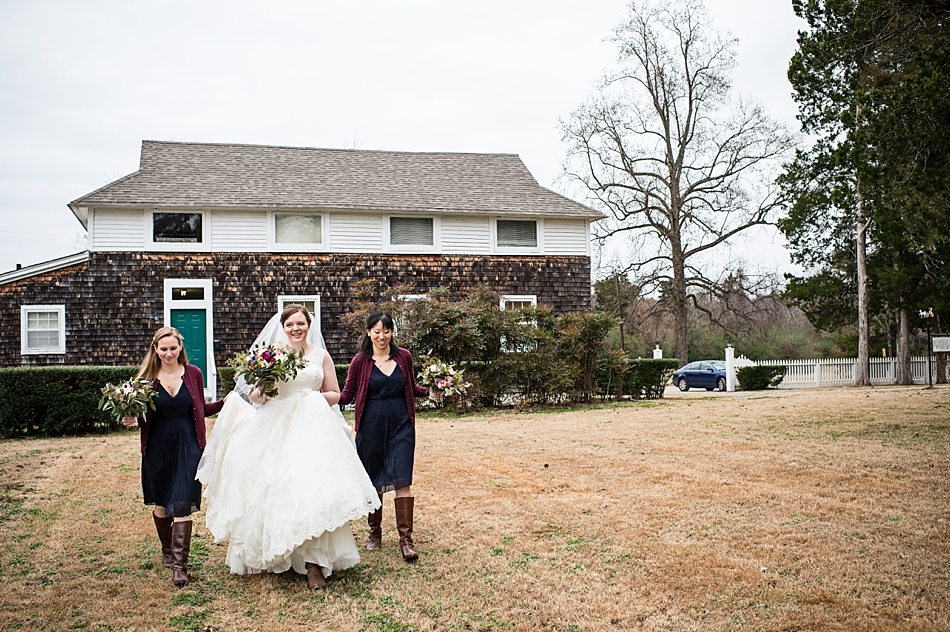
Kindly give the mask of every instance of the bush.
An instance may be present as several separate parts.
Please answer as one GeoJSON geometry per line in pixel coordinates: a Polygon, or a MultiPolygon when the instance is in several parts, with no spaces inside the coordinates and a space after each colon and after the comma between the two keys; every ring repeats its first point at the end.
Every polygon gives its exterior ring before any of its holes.
{"type": "Polygon", "coordinates": [[[597,381],[599,389],[603,396],[626,397],[633,399],[657,399],[662,398],[666,386],[673,373],[679,366],[679,362],[676,358],[658,359],[631,359],[617,349],[607,349],[598,359],[597,381]]]}
{"type": "Polygon", "coordinates": [[[666,386],[674,372],[680,367],[679,359],[674,358],[654,359],[644,359],[628,360],[628,366],[624,383],[624,392],[633,399],[657,399],[662,398],[666,386]]]}
{"type": "Polygon", "coordinates": [[[782,381],[787,372],[787,365],[757,365],[755,366],[747,366],[738,368],[736,372],[737,381],[743,390],[764,390],[770,387],[777,387],[782,381]]]}
{"type": "Polygon", "coordinates": [[[138,367],[57,366],[53,367],[0,368],[0,437],[17,437],[35,435],[58,436],[110,431],[119,427],[108,412],[98,411],[98,403],[101,397],[100,389],[107,383],[117,384],[134,376],[138,367]]]}

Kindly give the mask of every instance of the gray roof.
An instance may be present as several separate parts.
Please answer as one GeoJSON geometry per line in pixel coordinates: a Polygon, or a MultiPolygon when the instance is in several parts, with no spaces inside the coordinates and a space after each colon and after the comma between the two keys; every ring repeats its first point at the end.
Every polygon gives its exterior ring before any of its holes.
{"type": "Polygon", "coordinates": [[[68,204],[81,220],[85,219],[78,207],[99,206],[189,208],[315,208],[464,213],[496,213],[600,219],[604,214],[540,186],[516,154],[422,153],[148,141],[143,142],[139,170],[68,204]]]}

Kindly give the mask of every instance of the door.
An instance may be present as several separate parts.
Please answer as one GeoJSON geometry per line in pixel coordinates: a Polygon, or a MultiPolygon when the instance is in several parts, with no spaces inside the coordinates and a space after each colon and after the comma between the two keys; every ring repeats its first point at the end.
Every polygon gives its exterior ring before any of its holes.
{"type": "Polygon", "coordinates": [[[181,333],[184,340],[184,348],[187,355],[188,362],[201,369],[204,379],[204,387],[208,388],[207,351],[207,320],[206,309],[171,309],[171,326],[176,328],[181,333]]]}

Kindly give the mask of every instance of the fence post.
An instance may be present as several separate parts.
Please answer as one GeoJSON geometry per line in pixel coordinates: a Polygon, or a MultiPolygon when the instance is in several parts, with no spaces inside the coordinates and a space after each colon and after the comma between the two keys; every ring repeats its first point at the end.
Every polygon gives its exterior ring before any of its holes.
{"type": "Polygon", "coordinates": [[[814,369],[814,377],[815,387],[821,387],[821,360],[816,358],[814,369]]]}
{"type": "Polygon", "coordinates": [[[726,388],[727,392],[734,392],[736,389],[735,355],[730,343],[725,350],[726,370],[726,388]]]}
{"type": "Polygon", "coordinates": [[[662,359],[663,357],[663,352],[658,343],[653,351],[653,358],[656,359],[662,359]]]}

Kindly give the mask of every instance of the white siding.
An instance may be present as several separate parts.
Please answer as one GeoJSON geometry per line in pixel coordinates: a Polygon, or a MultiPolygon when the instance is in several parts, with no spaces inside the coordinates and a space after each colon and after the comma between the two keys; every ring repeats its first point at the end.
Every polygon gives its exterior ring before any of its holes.
{"type": "Polygon", "coordinates": [[[543,224],[544,236],[544,253],[555,255],[588,255],[588,234],[587,230],[588,224],[586,220],[546,219],[543,224]]]}
{"type": "Polygon", "coordinates": [[[145,232],[144,210],[136,210],[92,209],[93,218],[90,243],[92,251],[140,251],[144,250],[145,232]]]}
{"type": "Polygon", "coordinates": [[[246,212],[224,211],[214,211],[211,217],[211,247],[214,252],[263,252],[267,251],[268,221],[268,215],[266,211],[250,211],[246,212]]]}
{"type": "Polygon", "coordinates": [[[442,216],[441,223],[441,252],[449,254],[489,254],[491,240],[490,219],[486,217],[452,216],[442,216]]]}
{"type": "Polygon", "coordinates": [[[382,215],[374,214],[350,213],[330,213],[329,218],[329,233],[327,242],[330,250],[338,252],[377,253],[382,252],[382,238],[383,220],[382,215]]]}

